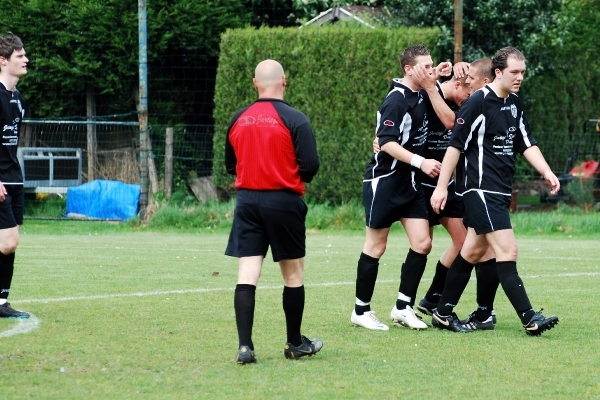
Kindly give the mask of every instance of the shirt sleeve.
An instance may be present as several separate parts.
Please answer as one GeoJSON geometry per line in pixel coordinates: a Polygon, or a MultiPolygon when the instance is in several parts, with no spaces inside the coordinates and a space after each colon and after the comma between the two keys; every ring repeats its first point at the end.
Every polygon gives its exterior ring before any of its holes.
{"type": "Polygon", "coordinates": [[[485,118],[482,109],[482,101],[478,98],[469,98],[463,105],[460,110],[456,115],[455,123],[449,141],[449,146],[457,148],[461,150],[465,150],[474,133],[485,128],[485,118]]]}
{"type": "Polygon", "coordinates": [[[245,109],[237,112],[232,119],[229,125],[226,136],[225,147],[225,165],[227,173],[232,175],[236,175],[237,159],[234,149],[229,139],[230,133],[235,125],[239,117],[245,109]]]}
{"type": "Polygon", "coordinates": [[[408,111],[408,104],[404,101],[404,96],[399,92],[392,92],[387,97],[382,104],[377,113],[377,121],[376,134],[378,138],[380,147],[386,143],[392,141],[397,141],[401,144],[403,143],[400,139],[402,133],[407,129],[410,131],[410,127],[406,127],[406,122],[404,118],[408,111]]]}
{"type": "Polygon", "coordinates": [[[292,135],[297,161],[299,168],[299,174],[303,182],[310,183],[319,170],[320,163],[317,151],[316,141],[310,124],[307,119],[307,121],[299,125],[293,130],[292,135]]]}

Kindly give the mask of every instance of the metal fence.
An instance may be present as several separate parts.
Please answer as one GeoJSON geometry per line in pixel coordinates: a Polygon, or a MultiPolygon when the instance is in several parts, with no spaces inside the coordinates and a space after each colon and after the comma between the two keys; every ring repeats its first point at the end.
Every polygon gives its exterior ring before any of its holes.
{"type": "MultiPolygon", "coordinates": [[[[140,184],[139,151],[139,126],[137,122],[24,120],[20,147],[18,152],[24,174],[27,203],[31,206],[48,198],[44,195],[51,194],[64,198],[67,188],[98,179],[140,184]]],[[[151,149],[149,154],[151,179],[150,192],[166,191],[165,185],[183,187],[187,190],[192,178],[210,178],[213,172],[213,160],[220,155],[213,154],[213,141],[214,127],[210,125],[150,125],[149,130],[151,149]],[[167,132],[169,128],[173,131],[172,148],[172,163],[167,163],[167,132]],[[172,164],[172,177],[168,180],[167,166],[172,164]]],[[[583,123],[581,132],[571,133],[542,132],[534,134],[548,162],[557,175],[562,175],[581,162],[600,159],[600,128],[596,119],[591,119],[583,123]]],[[[520,157],[514,179],[521,183],[539,179],[537,173],[520,157]]],[[[337,174],[362,176],[363,165],[357,165],[355,158],[344,165],[336,165],[337,174]]],[[[26,205],[26,216],[58,217],[56,210],[50,211],[53,215],[45,215],[26,205]]],[[[327,136],[326,129],[319,129],[319,134],[327,136]]],[[[368,149],[365,149],[365,165],[368,160],[368,149]]]]}

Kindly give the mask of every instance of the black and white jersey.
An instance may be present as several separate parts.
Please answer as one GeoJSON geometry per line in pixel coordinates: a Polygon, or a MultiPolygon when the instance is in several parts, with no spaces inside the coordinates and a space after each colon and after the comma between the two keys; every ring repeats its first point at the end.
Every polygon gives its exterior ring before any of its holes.
{"type": "Polygon", "coordinates": [[[510,196],[512,192],[512,180],[515,170],[515,159],[517,153],[521,154],[528,148],[537,144],[532,135],[531,130],[523,112],[523,108],[519,97],[512,92],[507,98],[501,98],[487,85],[483,88],[475,92],[466,100],[458,114],[449,145],[463,151],[457,167],[457,175],[461,181],[457,183],[457,189],[464,193],[474,190],[478,190],[510,196]]]}
{"type": "Polygon", "coordinates": [[[19,185],[23,185],[23,178],[20,166],[17,157],[17,149],[19,142],[20,128],[22,120],[25,114],[25,110],[22,97],[18,90],[15,88],[14,92],[6,89],[2,83],[0,83],[0,126],[2,129],[2,134],[0,142],[0,181],[5,185],[15,184],[19,185]]]}
{"type": "MultiPolygon", "coordinates": [[[[414,91],[401,83],[401,79],[395,78],[386,97],[377,111],[377,118],[376,133],[380,147],[391,141],[396,141],[404,148],[416,154],[420,154],[427,137],[428,126],[426,105],[421,92],[414,91]]],[[[371,160],[367,166],[364,179],[368,180],[393,174],[397,171],[415,171],[416,169],[409,164],[401,162],[383,151],[372,155],[371,160]]]]}
{"type": "MultiPolygon", "coordinates": [[[[422,90],[427,107],[428,123],[428,132],[426,142],[420,154],[424,159],[433,159],[442,162],[452,133],[452,129],[447,129],[436,113],[426,92],[422,90]]],[[[423,185],[429,186],[435,188],[439,177],[431,178],[420,170],[420,178],[423,185]]],[[[460,109],[455,103],[447,100],[440,84],[436,83],[437,89],[443,99],[450,109],[456,113],[460,109]]],[[[450,183],[454,182],[451,179],[450,183]]]]}

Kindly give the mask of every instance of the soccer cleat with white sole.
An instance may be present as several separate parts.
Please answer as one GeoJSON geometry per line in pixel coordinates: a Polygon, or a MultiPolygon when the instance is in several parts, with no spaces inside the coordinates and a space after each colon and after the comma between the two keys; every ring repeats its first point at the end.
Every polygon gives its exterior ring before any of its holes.
{"type": "Polygon", "coordinates": [[[356,314],[355,310],[353,310],[351,316],[351,322],[354,326],[361,327],[372,330],[378,330],[385,331],[389,330],[389,327],[381,322],[376,316],[374,311],[368,311],[361,315],[356,314]]]}
{"type": "Polygon", "coordinates": [[[427,325],[414,311],[410,306],[406,306],[405,310],[398,310],[395,305],[391,311],[390,316],[393,321],[394,325],[401,327],[406,327],[412,329],[418,330],[422,330],[427,329],[427,325]]]}

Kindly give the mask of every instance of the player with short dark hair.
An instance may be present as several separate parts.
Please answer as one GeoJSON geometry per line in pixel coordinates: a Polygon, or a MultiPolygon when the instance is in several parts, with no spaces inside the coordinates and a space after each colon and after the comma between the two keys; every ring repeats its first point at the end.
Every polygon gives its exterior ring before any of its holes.
{"type": "Polygon", "coordinates": [[[560,188],[559,181],[546,162],[533,137],[517,93],[522,83],[526,67],[525,58],[519,50],[513,47],[506,47],[499,50],[491,61],[495,77],[493,82],[472,94],[460,110],[443,162],[437,186],[431,198],[432,209],[437,213],[444,209],[448,197],[447,185],[460,158],[464,167],[464,188],[463,199],[465,208],[469,210],[467,222],[468,232],[461,251],[450,267],[442,296],[433,315],[432,322],[435,327],[458,332],[472,332],[473,328],[462,323],[453,311],[469,280],[472,269],[491,246],[495,254],[498,276],[503,289],[517,313],[527,334],[536,336],[558,324],[558,316],[546,317],[533,309],[517,270],[517,246],[510,220],[509,212],[516,155],[521,154],[543,177],[551,188],[551,194],[555,194],[560,188]]]}
{"type": "Polygon", "coordinates": [[[476,60],[469,64],[467,73],[466,78],[466,82],[470,87],[472,92],[480,89],[486,85],[494,80],[495,76],[491,69],[491,65],[492,59],[488,58],[482,58],[476,60]]]}
{"type": "MultiPolygon", "coordinates": [[[[420,312],[432,316],[442,294],[445,284],[448,269],[458,254],[464,242],[467,231],[464,218],[469,217],[465,215],[462,197],[462,186],[460,178],[450,180],[448,191],[449,198],[446,203],[446,207],[437,215],[430,206],[430,199],[437,184],[437,179],[423,177],[423,187],[426,197],[430,222],[430,233],[433,238],[433,226],[441,223],[447,230],[451,238],[452,242],[442,255],[438,261],[432,282],[424,297],[419,301],[417,308],[420,312]]],[[[496,318],[493,308],[493,304],[499,283],[495,265],[495,257],[491,248],[476,265],[477,285],[477,299],[478,307],[463,323],[469,323],[474,329],[491,330],[495,328],[496,318]]],[[[442,94],[449,108],[457,113],[467,97],[462,91],[467,91],[469,95],[494,79],[489,74],[490,59],[479,59],[471,63],[457,63],[454,67],[454,75],[451,80],[438,85],[438,92],[442,94]]],[[[430,131],[423,155],[429,152],[438,160],[442,161],[450,139],[455,118],[453,113],[451,123],[442,123],[435,110],[430,110],[430,131]]],[[[431,81],[427,86],[430,93],[434,88],[431,81]]]]}
{"type": "Polygon", "coordinates": [[[27,73],[28,60],[21,38],[9,32],[9,34],[0,36],[0,125],[2,132],[0,151],[0,318],[29,318],[29,313],[13,309],[8,301],[14,270],[15,253],[19,240],[19,230],[23,222],[24,202],[23,176],[17,157],[17,150],[19,143],[21,123],[25,115],[25,107],[23,99],[16,86],[20,78],[27,73]]]}
{"type": "Polygon", "coordinates": [[[413,309],[417,289],[425,268],[428,254],[431,249],[425,200],[418,175],[418,170],[432,177],[438,175],[440,162],[433,159],[425,159],[419,155],[427,137],[428,125],[426,105],[420,91],[421,87],[414,76],[416,66],[421,64],[427,73],[434,74],[433,63],[429,51],[424,45],[414,45],[405,49],[400,58],[404,79],[394,79],[387,95],[377,112],[376,133],[381,151],[373,155],[366,169],[363,181],[363,198],[366,220],[366,240],[358,261],[356,284],[356,302],[350,320],[353,325],[373,330],[390,330],[376,316],[370,305],[378,273],[379,261],[385,250],[391,225],[399,219],[406,232],[411,246],[402,267],[397,301],[390,314],[395,324],[413,329],[426,329],[427,325],[416,315],[413,309]]]}
{"type": "Polygon", "coordinates": [[[234,305],[239,341],[237,360],[239,364],[256,363],[252,334],[256,288],[261,272],[263,262],[270,246],[273,262],[278,262],[284,279],[283,302],[287,332],[287,342],[284,347],[284,356],[289,359],[311,356],[321,350],[324,341],[317,339],[309,339],[300,334],[305,302],[304,271],[306,230],[305,221],[308,208],[302,198],[305,191],[305,182],[310,182],[319,170],[319,162],[315,139],[308,118],[283,100],[286,83],[284,71],[280,63],[274,60],[265,60],[257,65],[253,81],[258,93],[258,100],[235,113],[228,129],[225,150],[225,162],[228,173],[236,175],[235,185],[237,196],[234,219],[225,254],[239,258],[238,282],[235,290],[234,305]]]}

